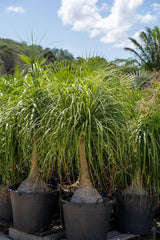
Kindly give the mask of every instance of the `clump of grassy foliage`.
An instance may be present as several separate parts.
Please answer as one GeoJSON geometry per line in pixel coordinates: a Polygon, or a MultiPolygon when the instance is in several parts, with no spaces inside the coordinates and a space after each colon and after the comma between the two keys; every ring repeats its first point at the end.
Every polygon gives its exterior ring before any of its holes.
{"type": "Polygon", "coordinates": [[[55,174],[59,176],[62,182],[66,178],[69,182],[74,181],[81,175],[80,168],[80,145],[82,134],[84,137],[84,148],[89,174],[91,181],[94,185],[98,184],[106,190],[114,191],[117,187],[124,189],[135,178],[137,169],[139,169],[142,176],[143,185],[149,190],[159,190],[159,141],[159,115],[157,108],[159,101],[159,81],[150,89],[145,90],[137,88],[137,84],[134,84],[130,77],[118,73],[114,66],[106,63],[99,58],[87,58],[82,61],[70,63],[65,61],[57,61],[52,68],[46,66],[44,61],[39,61],[38,58],[27,58],[23,56],[22,58],[26,63],[26,67],[22,70],[16,70],[14,77],[7,78],[1,77],[0,84],[1,103],[0,112],[0,138],[1,148],[0,153],[1,163],[0,174],[2,182],[21,181],[27,176],[31,162],[34,142],[33,137],[33,133],[35,130],[39,173],[46,179],[52,178],[55,174]],[[148,103],[152,101],[152,108],[148,103]]]}
{"type": "Polygon", "coordinates": [[[78,65],[70,65],[60,62],[52,72],[48,88],[53,99],[53,104],[49,106],[50,110],[47,119],[47,136],[53,144],[50,150],[57,160],[59,173],[61,177],[65,175],[68,180],[76,180],[79,174],[80,168],[79,144],[83,132],[85,136],[85,151],[91,179],[93,183],[102,185],[106,188],[114,188],[117,184],[117,179],[119,179],[120,172],[123,172],[122,167],[129,153],[129,149],[127,123],[127,117],[132,113],[126,100],[128,98],[126,94],[128,89],[122,80],[122,76],[117,76],[117,74],[111,65],[107,65],[96,58],[89,58],[78,65]]]}
{"type": "Polygon", "coordinates": [[[159,93],[160,89],[160,85],[159,81],[153,78],[152,83],[148,87],[143,90],[143,96],[140,101],[138,101],[136,109],[136,116],[133,129],[133,135],[135,142],[136,147],[135,160],[133,164],[133,168],[137,169],[138,167],[141,171],[141,175],[143,184],[148,191],[159,193],[159,178],[160,166],[159,162],[160,154],[160,135],[159,137],[160,125],[159,121],[160,117],[159,109],[160,107],[160,95],[159,93]]]}

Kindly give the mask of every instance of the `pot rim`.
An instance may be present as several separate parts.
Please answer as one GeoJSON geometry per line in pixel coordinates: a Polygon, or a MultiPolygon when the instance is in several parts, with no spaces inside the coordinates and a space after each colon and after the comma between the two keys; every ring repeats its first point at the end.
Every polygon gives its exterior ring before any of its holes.
{"type": "Polygon", "coordinates": [[[115,198],[111,196],[105,197],[106,198],[102,197],[104,198],[99,198],[96,203],[84,203],[72,202],[68,200],[63,199],[64,196],[60,196],[60,201],[65,204],[77,205],[82,206],[80,205],[85,206],[95,206],[96,208],[97,204],[99,206],[112,204],[113,206],[115,203],[115,198]],[[99,202],[100,199],[106,200],[109,199],[110,201],[103,202],[99,202]]]}
{"type": "Polygon", "coordinates": [[[16,194],[23,195],[49,195],[54,193],[54,194],[58,192],[59,190],[58,186],[54,186],[49,184],[46,184],[50,187],[54,189],[51,191],[37,192],[25,192],[17,191],[17,189],[19,185],[20,184],[14,184],[16,185],[12,185],[8,187],[8,191],[11,192],[18,193],[16,194]]]}

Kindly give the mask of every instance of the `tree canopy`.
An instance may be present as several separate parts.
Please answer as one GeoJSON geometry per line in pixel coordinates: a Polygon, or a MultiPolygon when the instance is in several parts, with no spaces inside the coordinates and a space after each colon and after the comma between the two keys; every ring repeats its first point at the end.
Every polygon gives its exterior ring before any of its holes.
{"type": "Polygon", "coordinates": [[[26,42],[22,41],[23,42],[18,42],[10,39],[6,39],[0,38],[0,64],[1,62],[0,74],[13,74],[14,72],[14,67],[18,65],[23,66],[24,64],[22,60],[19,56],[20,55],[24,55],[28,57],[39,56],[39,58],[46,58],[46,62],[47,64],[54,63],[54,61],[58,60],[58,59],[70,61],[74,60],[73,56],[68,50],[64,49],[52,48],[54,49],[46,48],[43,49],[43,47],[39,45],[33,44],[28,45],[26,42]]]}
{"type": "Polygon", "coordinates": [[[131,38],[129,38],[136,48],[138,50],[134,50],[136,49],[126,47],[125,50],[132,52],[138,59],[139,61],[139,65],[144,67],[147,70],[152,70],[150,71],[156,70],[160,70],[160,30],[158,26],[155,26],[153,29],[146,27],[145,31],[142,31],[139,36],[140,39],[138,40],[135,39],[130,37],[131,38]]]}

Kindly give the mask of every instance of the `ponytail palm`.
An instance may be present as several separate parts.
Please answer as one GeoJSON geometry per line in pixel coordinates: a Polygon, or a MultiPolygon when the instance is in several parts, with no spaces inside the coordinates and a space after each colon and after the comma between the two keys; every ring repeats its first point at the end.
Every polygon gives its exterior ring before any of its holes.
{"type": "Polygon", "coordinates": [[[14,107],[10,113],[9,107],[10,103],[14,98],[15,100],[14,90],[18,90],[22,84],[24,74],[18,76],[17,71],[14,76],[14,78],[10,76],[11,77],[1,77],[0,82],[0,93],[1,97],[0,101],[1,105],[0,110],[0,180],[1,184],[7,184],[16,183],[23,179],[23,175],[25,178],[25,173],[28,169],[25,163],[23,158],[22,149],[19,143],[18,135],[16,134],[17,130],[17,126],[18,122],[17,117],[15,114],[15,110],[14,107]]]}
{"type": "MultiPolygon", "coordinates": [[[[149,88],[144,91],[145,93],[144,97],[138,102],[136,109],[136,116],[135,121],[133,127],[133,136],[135,143],[136,151],[135,156],[135,160],[133,163],[133,169],[139,168],[141,171],[141,173],[143,184],[148,190],[154,192],[159,193],[159,186],[160,174],[159,176],[160,169],[160,165],[159,161],[160,157],[160,138],[159,134],[160,130],[160,125],[159,121],[160,117],[160,114],[158,110],[160,106],[160,93],[159,95],[160,86],[159,82],[154,81],[156,82],[149,88]]],[[[134,170],[132,174],[135,174],[134,170]]]]}
{"type": "MultiPolygon", "coordinates": [[[[30,63],[27,70],[22,74],[17,74],[17,79],[16,76],[8,87],[6,86],[7,82],[6,80],[1,86],[3,89],[3,103],[1,118],[1,126],[5,130],[5,134],[2,140],[3,140],[4,144],[3,148],[9,151],[8,152],[9,156],[13,156],[13,151],[17,151],[20,149],[22,158],[20,164],[22,161],[24,165],[28,167],[30,165],[29,162],[32,156],[32,149],[33,149],[33,162],[37,157],[37,152],[33,148],[33,144],[34,146],[39,149],[39,145],[41,142],[41,137],[43,133],[43,115],[46,110],[47,106],[50,102],[50,99],[45,88],[47,80],[47,76],[46,71],[42,68],[42,64],[38,62],[30,63]],[[34,130],[37,137],[35,142],[33,135],[34,130]],[[16,150],[11,147],[15,145],[16,150]]],[[[36,164],[32,164],[31,171],[36,172],[38,171],[34,169],[39,166],[36,164]]],[[[27,57],[27,62],[29,65],[29,60],[27,57]]],[[[43,152],[45,152],[45,148],[43,152]]]]}
{"type": "Polygon", "coordinates": [[[62,65],[58,71],[54,71],[48,89],[50,89],[50,95],[55,99],[57,104],[50,107],[47,129],[51,129],[48,133],[48,137],[53,144],[53,148],[51,148],[50,152],[54,153],[58,161],[60,176],[64,174],[69,180],[71,175],[75,179],[79,174],[80,168],[79,166],[80,162],[79,145],[81,140],[82,134],[84,134],[85,150],[86,157],[92,182],[99,183],[103,181],[107,184],[112,176],[112,184],[113,188],[118,176],[120,169],[118,165],[122,160],[125,154],[127,154],[126,121],[126,110],[127,108],[121,97],[119,84],[116,84],[117,79],[115,76],[111,67],[105,65],[104,62],[97,62],[92,59],[84,60],[81,65],[67,69],[65,65],[62,65]],[[64,73],[59,79],[59,71],[64,73]],[[109,176],[105,176],[107,172],[109,176]]]}

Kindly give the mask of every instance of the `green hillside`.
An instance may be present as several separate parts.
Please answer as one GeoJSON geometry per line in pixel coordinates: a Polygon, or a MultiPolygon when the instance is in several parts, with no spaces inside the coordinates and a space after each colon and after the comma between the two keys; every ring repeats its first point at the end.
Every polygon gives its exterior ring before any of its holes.
{"type": "Polygon", "coordinates": [[[52,49],[48,48],[43,48],[42,46],[33,44],[29,45],[25,42],[18,42],[10,39],[6,39],[0,38],[0,74],[12,74],[16,65],[19,64],[17,65],[23,66],[23,63],[19,56],[19,54],[25,55],[29,57],[35,56],[39,56],[40,58],[44,57],[46,58],[48,63],[53,62],[60,58],[61,59],[73,60],[74,58],[72,54],[68,52],[68,50],[61,49],[55,48],[52,49]]]}

